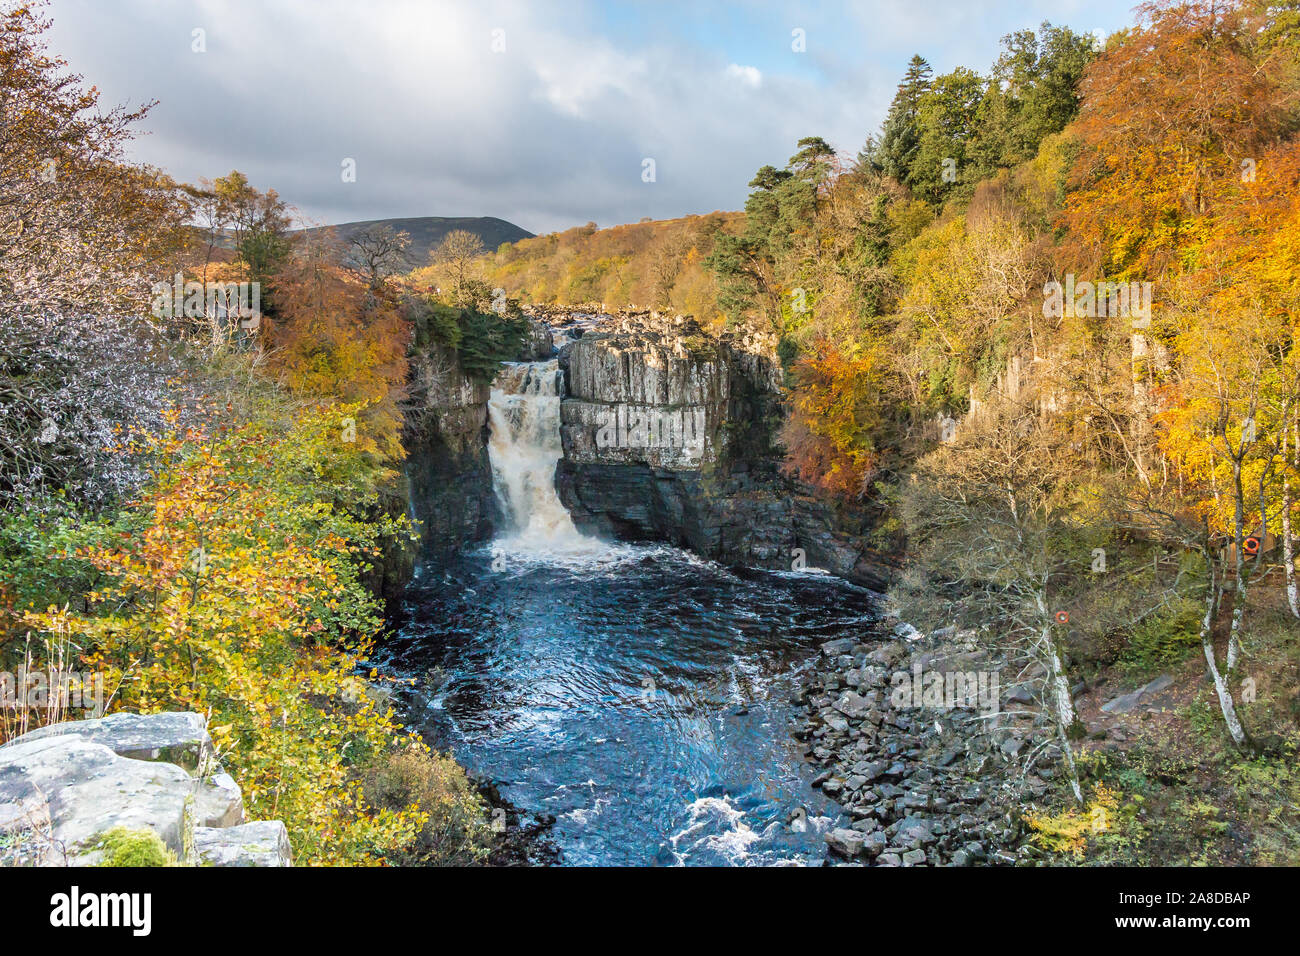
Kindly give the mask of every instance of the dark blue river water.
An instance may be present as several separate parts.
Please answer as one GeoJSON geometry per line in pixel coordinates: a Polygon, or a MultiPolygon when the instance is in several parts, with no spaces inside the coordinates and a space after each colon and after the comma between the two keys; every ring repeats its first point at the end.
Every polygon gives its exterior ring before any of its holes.
{"type": "Polygon", "coordinates": [[[790,733],[797,708],[789,701],[822,641],[863,633],[874,614],[873,595],[827,575],[731,571],[669,547],[622,544],[559,557],[495,545],[446,564],[424,567],[408,593],[409,622],[384,649],[384,668],[415,680],[406,700],[411,723],[469,768],[499,783],[500,793],[523,810],[557,816],[551,833],[567,865],[818,865],[824,857],[824,832],[836,824],[835,807],[809,786],[810,774],[790,733]]]}

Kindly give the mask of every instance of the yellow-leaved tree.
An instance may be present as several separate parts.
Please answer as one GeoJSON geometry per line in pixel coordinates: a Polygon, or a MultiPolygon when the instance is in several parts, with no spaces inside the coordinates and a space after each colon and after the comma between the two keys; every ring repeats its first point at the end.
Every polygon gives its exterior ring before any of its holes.
{"type": "Polygon", "coordinates": [[[357,414],[357,405],[311,409],[287,429],[257,420],[174,430],[151,443],[156,476],[118,540],[84,549],[79,556],[103,575],[80,612],[66,608],[25,615],[28,627],[73,635],[87,651],[87,666],[105,671],[115,708],[144,712],[184,709],[206,713],[220,759],[240,784],[251,816],[284,819],[298,861],[312,863],[371,863],[411,843],[428,821],[418,805],[373,807],[364,798],[364,769],[395,751],[424,746],[400,733],[389,709],[375,706],[356,675],[380,622],[376,601],[360,584],[360,574],[382,535],[403,533],[404,519],[358,520],[368,497],[361,454],[340,434],[339,421],[357,414]]]}

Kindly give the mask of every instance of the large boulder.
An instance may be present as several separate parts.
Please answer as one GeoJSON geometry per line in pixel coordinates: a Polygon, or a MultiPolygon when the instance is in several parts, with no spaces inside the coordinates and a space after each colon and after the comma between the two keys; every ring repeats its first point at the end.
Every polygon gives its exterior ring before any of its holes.
{"type": "Polygon", "coordinates": [[[104,832],[116,828],[153,830],[178,857],[184,857],[191,810],[198,782],[178,765],[120,757],[108,747],[71,733],[12,743],[0,749],[0,819],[7,819],[14,860],[44,865],[93,865],[101,857],[93,845],[104,832]]]}
{"type": "Polygon", "coordinates": [[[104,833],[117,828],[154,832],[183,864],[292,866],[287,834],[279,821],[246,824],[242,796],[238,783],[219,767],[203,715],[192,713],[164,713],[148,715],[122,714],[40,728],[0,746],[0,865],[96,865],[103,855],[96,847],[104,833]]]}
{"type": "Polygon", "coordinates": [[[0,749],[18,744],[70,735],[103,745],[119,756],[146,761],[161,761],[178,765],[194,773],[209,770],[214,760],[213,746],[203,714],[191,712],[173,712],[144,715],[120,713],[97,719],[63,722],[36,729],[4,745],[0,749]]]}
{"type": "Polygon", "coordinates": [[[223,828],[198,827],[194,832],[194,849],[201,865],[247,867],[292,867],[292,854],[285,827],[281,821],[263,821],[223,828]]]}
{"type": "Polygon", "coordinates": [[[1100,708],[1102,712],[1113,715],[1120,714],[1127,714],[1142,705],[1147,703],[1151,697],[1170,686],[1173,682],[1173,678],[1166,674],[1159,676],[1131,693],[1119,696],[1111,700],[1100,708]]]}
{"type": "Polygon", "coordinates": [[[245,822],[242,792],[237,784],[229,774],[220,772],[201,779],[196,798],[196,809],[195,816],[197,825],[203,827],[232,827],[245,822]]]}

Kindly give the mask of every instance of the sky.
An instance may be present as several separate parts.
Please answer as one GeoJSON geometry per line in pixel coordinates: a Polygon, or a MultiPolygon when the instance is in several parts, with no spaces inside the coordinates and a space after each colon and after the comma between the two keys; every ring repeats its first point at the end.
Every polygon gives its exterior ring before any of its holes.
{"type": "Polygon", "coordinates": [[[1131,0],[844,0],[840,2],[640,3],[396,0],[50,0],[50,47],[112,103],[156,102],[130,155],[189,183],[239,169],[259,188],[273,187],[310,224],[411,216],[497,216],[538,234],[594,221],[603,226],[742,207],[753,172],[764,164],[783,166],[802,136],[820,135],[849,158],[878,129],[909,57],[920,52],[939,74],[960,65],[987,72],[1005,34],[1049,21],[1083,32],[1112,32],[1132,23],[1131,0]]]}

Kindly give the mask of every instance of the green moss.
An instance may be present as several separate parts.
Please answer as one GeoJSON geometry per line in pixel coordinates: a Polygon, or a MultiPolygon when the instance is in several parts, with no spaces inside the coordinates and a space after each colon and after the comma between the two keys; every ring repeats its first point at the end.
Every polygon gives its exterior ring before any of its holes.
{"type": "Polygon", "coordinates": [[[103,851],[104,856],[98,865],[102,867],[168,867],[178,865],[175,855],[167,848],[159,836],[149,829],[129,830],[123,827],[116,827],[103,834],[92,848],[103,851]]]}
{"type": "Polygon", "coordinates": [[[684,337],[680,340],[682,345],[693,357],[706,360],[712,360],[716,358],[716,352],[715,343],[705,335],[691,335],[684,337]]]}

